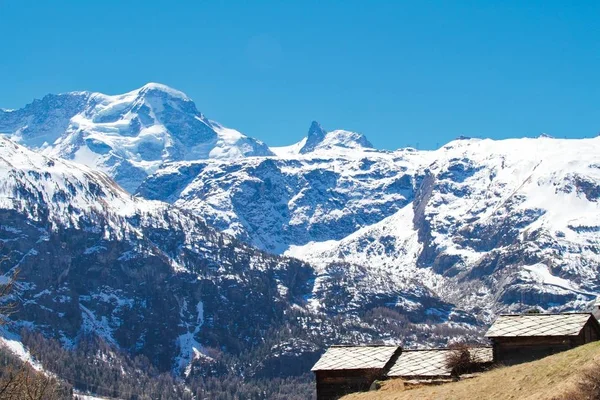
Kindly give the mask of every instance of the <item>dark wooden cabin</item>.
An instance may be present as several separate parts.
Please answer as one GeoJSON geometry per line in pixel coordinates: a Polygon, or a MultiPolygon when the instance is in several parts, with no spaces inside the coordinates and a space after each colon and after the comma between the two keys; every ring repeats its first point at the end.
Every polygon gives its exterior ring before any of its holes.
{"type": "Polygon", "coordinates": [[[383,378],[402,351],[400,346],[331,346],[318,361],[311,370],[315,373],[317,394],[317,400],[334,400],[350,393],[369,390],[374,381],[383,378]]]}
{"type": "Polygon", "coordinates": [[[532,361],[600,339],[600,325],[594,316],[590,313],[564,313],[562,314],[534,314],[512,315],[500,315],[485,335],[493,342],[493,348],[494,362],[502,364],[509,365],[532,361]]]}
{"type": "MultiPolygon", "coordinates": [[[[449,353],[457,350],[445,348],[440,349],[404,350],[387,373],[386,376],[393,379],[399,378],[405,381],[406,385],[438,384],[453,381],[457,375],[456,371],[448,367],[447,360],[449,353]]],[[[468,349],[474,364],[468,373],[480,371],[491,365],[493,360],[493,349],[490,347],[477,347],[468,349]]]]}

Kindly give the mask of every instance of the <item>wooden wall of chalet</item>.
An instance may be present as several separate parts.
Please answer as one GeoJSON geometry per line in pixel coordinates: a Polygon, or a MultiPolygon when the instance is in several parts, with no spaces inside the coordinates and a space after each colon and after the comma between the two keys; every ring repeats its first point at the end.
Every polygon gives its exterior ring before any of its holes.
{"type": "Polygon", "coordinates": [[[600,333],[597,328],[592,323],[588,322],[584,327],[578,336],[519,337],[498,337],[492,339],[494,355],[494,361],[499,364],[510,365],[532,361],[557,353],[568,350],[581,345],[595,341],[600,340],[600,333]]]}
{"type": "Polygon", "coordinates": [[[316,371],[317,400],[336,400],[347,394],[356,392],[367,391],[375,380],[382,379],[384,374],[384,369],[361,369],[357,370],[334,370],[316,371]]]}

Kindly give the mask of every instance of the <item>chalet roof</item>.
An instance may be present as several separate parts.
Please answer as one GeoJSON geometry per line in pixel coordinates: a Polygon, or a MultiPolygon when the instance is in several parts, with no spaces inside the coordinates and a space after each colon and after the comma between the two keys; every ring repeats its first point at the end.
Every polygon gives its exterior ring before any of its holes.
{"type": "MultiPolygon", "coordinates": [[[[404,350],[386,375],[389,377],[420,378],[451,377],[451,369],[446,366],[446,357],[453,349],[430,349],[426,350],[404,350]]],[[[472,356],[482,363],[493,362],[493,350],[489,347],[482,347],[470,349],[472,356]]]]}
{"type": "Polygon", "coordinates": [[[310,371],[329,370],[367,369],[383,369],[400,348],[399,346],[331,346],[313,367],[310,371]]]}
{"type": "Polygon", "coordinates": [[[485,335],[487,337],[517,337],[540,336],[577,336],[588,321],[593,316],[589,313],[565,313],[563,314],[533,314],[511,315],[500,315],[489,329],[485,335]]]}

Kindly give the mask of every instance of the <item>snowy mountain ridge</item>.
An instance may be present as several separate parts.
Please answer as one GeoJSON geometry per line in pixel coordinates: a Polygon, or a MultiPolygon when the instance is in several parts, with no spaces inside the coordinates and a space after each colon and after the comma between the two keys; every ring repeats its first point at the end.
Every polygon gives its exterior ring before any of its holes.
{"type": "Polygon", "coordinates": [[[254,156],[280,156],[306,154],[350,153],[354,150],[374,149],[363,134],[343,130],[325,131],[317,122],[313,122],[306,138],[291,146],[270,148],[262,142],[207,118],[197,110],[193,101],[183,92],[158,83],[149,83],[140,88],[121,95],[109,95],[86,91],[71,92],[56,95],[50,94],[17,110],[0,109],[0,133],[23,145],[50,155],[72,160],[105,172],[132,194],[144,179],[166,163],[179,161],[220,160],[231,160],[254,156]]]}
{"type": "Polygon", "coordinates": [[[309,242],[343,238],[363,226],[372,224],[393,213],[409,202],[414,191],[416,169],[428,155],[409,151],[399,151],[394,153],[366,150],[338,151],[329,152],[319,150],[306,154],[289,154],[279,157],[260,157],[240,159],[234,162],[214,160],[168,164],[146,179],[136,194],[145,198],[167,201],[203,216],[208,223],[253,245],[271,252],[282,253],[292,244],[304,244],[309,242]]]}
{"type": "Polygon", "coordinates": [[[467,310],[486,310],[482,316],[489,321],[499,311],[524,311],[522,307],[539,307],[552,311],[585,309],[600,292],[598,277],[600,262],[600,216],[600,165],[596,162],[600,144],[598,139],[567,140],[539,139],[485,140],[463,140],[452,142],[436,152],[433,163],[423,167],[421,182],[411,202],[393,215],[373,225],[367,226],[342,239],[291,247],[285,254],[298,257],[317,265],[338,260],[392,272],[399,284],[408,277],[414,278],[443,298],[467,310]]]}
{"type": "Polygon", "coordinates": [[[149,177],[141,186],[138,194],[144,197],[164,200],[205,217],[209,223],[260,248],[300,258],[313,264],[318,269],[332,262],[342,262],[365,266],[371,275],[383,274],[390,277],[396,288],[405,288],[409,285],[423,285],[449,302],[489,320],[495,313],[537,306],[554,311],[584,309],[600,291],[597,279],[600,262],[599,165],[600,139],[563,140],[542,137],[528,139],[488,140],[460,138],[435,151],[400,150],[393,152],[379,152],[368,147],[347,152],[334,151],[288,152],[279,156],[223,162],[172,164],[149,177]]]}
{"type": "MultiPolygon", "coordinates": [[[[74,159],[105,171],[138,197],[167,202],[198,216],[221,231],[268,252],[299,257],[314,264],[317,272],[322,274],[332,261],[364,266],[361,277],[390,276],[391,292],[421,285],[446,301],[472,311],[485,319],[499,311],[537,305],[551,310],[582,309],[600,290],[594,278],[598,272],[598,199],[600,195],[597,157],[600,139],[563,140],[547,137],[500,140],[460,138],[434,151],[419,151],[409,148],[392,151],[377,151],[362,134],[341,130],[327,131],[313,121],[306,137],[295,145],[271,148],[202,116],[185,94],[160,85],[152,84],[118,97],[81,92],[44,98],[20,110],[0,114],[0,131],[7,131],[6,126],[24,126],[10,133],[12,137],[47,154],[74,159]],[[45,146],[39,142],[55,138],[54,144],[45,146]]],[[[349,268],[348,279],[355,278],[349,268]]]]}
{"type": "Polygon", "coordinates": [[[299,142],[289,146],[277,147],[270,147],[271,151],[278,157],[292,157],[304,154],[311,157],[318,155],[329,157],[336,154],[340,155],[349,154],[356,150],[361,151],[365,151],[369,150],[376,151],[368,140],[365,135],[355,132],[341,130],[325,131],[317,121],[313,121],[309,129],[307,136],[299,142]]]}
{"type": "Polygon", "coordinates": [[[109,95],[87,92],[74,92],[56,95],[48,95],[18,110],[0,112],[0,131],[14,140],[31,148],[40,149],[43,153],[72,160],[106,172],[132,193],[144,178],[166,162],[203,159],[233,159],[248,156],[264,156],[273,154],[263,143],[208,119],[198,111],[192,100],[182,92],[161,84],[149,83],[141,88],[121,95],[109,95]]]}

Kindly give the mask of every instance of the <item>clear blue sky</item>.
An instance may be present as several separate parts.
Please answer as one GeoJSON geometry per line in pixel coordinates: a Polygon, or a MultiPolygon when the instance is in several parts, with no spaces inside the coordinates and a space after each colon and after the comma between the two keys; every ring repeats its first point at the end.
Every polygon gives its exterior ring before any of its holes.
{"type": "Polygon", "coordinates": [[[48,93],[88,90],[114,94],[129,91],[150,81],[164,83],[187,93],[206,116],[273,145],[291,144],[305,135],[313,118],[330,130],[340,128],[362,132],[378,147],[392,149],[418,143],[421,148],[433,148],[461,135],[499,138],[535,136],[543,132],[559,137],[594,137],[600,130],[600,1],[522,1],[307,1],[64,1],[0,0],[0,107],[17,108],[48,93]]]}

